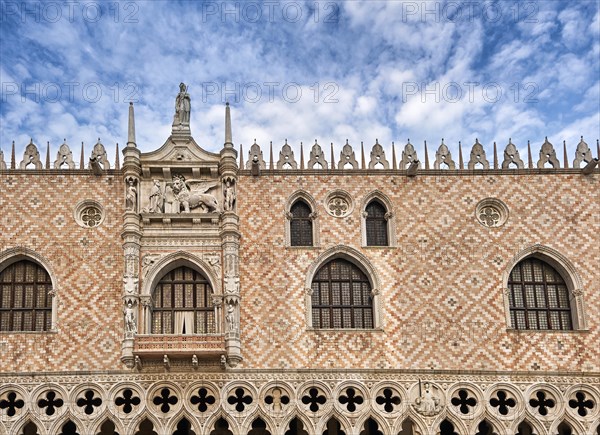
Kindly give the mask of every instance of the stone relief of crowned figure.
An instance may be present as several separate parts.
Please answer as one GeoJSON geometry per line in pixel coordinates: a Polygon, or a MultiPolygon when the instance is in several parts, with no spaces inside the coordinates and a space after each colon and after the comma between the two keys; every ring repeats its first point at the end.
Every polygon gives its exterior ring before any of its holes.
{"type": "Polygon", "coordinates": [[[187,86],[183,83],[179,83],[180,91],[176,98],[175,109],[175,114],[174,118],[173,125],[180,125],[182,124],[189,125],[190,121],[191,101],[189,94],[187,92],[187,86]]]}
{"type": "Polygon", "coordinates": [[[189,213],[191,209],[200,208],[202,212],[220,212],[217,198],[213,195],[205,192],[218,186],[220,182],[214,181],[206,181],[186,180],[184,176],[180,174],[175,174],[171,185],[173,200],[171,212],[179,213],[183,210],[184,213],[189,213]]]}
{"type": "Polygon", "coordinates": [[[440,400],[433,391],[430,383],[426,381],[421,389],[421,385],[419,380],[419,397],[417,397],[412,405],[417,412],[425,416],[433,416],[437,414],[441,411],[442,407],[441,408],[440,400]]]}

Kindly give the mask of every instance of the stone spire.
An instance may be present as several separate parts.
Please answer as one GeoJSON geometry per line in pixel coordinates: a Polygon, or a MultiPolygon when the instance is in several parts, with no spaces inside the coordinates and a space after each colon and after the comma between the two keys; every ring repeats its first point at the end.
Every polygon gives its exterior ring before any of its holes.
{"type": "Polygon", "coordinates": [[[120,162],[119,149],[119,145],[120,144],[116,143],[116,147],[115,164],[115,169],[120,169],[120,162]]]}
{"type": "Polygon", "coordinates": [[[130,102],[129,108],[128,127],[128,138],[127,147],[136,147],[135,128],[134,111],[133,102],[130,102]]]}
{"type": "Polygon", "coordinates": [[[84,155],[84,143],[82,140],[81,146],[80,163],[80,169],[84,169],[85,168],[84,155]]]}
{"type": "Polygon", "coordinates": [[[11,160],[10,166],[12,170],[16,168],[16,164],[15,147],[15,143],[16,142],[12,141],[11,160]]]}
{"type": "Polygon", "coordinates": [[[233,148],[232,135],[231,117],[230,112],[229,102],[226,102],[225,115],[225,138],[224,147],[229,148],[233,148]]]}
{"type": "Polygon", "coordinates": [[[46,154],[45,167],[46,169],[50,169],[50,144],[48,140],[47,142],[47,147],[46,154]]]}

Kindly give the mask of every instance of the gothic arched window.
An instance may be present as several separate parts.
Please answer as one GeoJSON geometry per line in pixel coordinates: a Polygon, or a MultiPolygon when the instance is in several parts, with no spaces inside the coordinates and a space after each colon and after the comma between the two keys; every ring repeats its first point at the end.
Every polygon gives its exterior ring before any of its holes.
{"type": "Polygon", "coordinates": [[[0,272],[0,331],[46,331],[51,329],[52,315],[52,282],[48,273],[41,265],[29,260],[20,260],[9,265],[0,272]]]}
{"type": "Polygon", "coordinates": [[[388,246],[388,226],[387,211],[384,205],[377,200],[372,200],[365,208],[366,241],[367,246],[388,246]]]}
{"type": "Polygon", "coordinates": [[[313,226],[311,214],[312,212],[310,206],[302,200],[297,200],[292,206],[290,210],[291,217],[290,222],[290,246],[313,246],[313,226]]]}
{"type": "Polygon", "coordinates": [[[212,289],[210,283],[204,275],[193,269],[185,266],[180,266],[164,275],[154,288],[153,295],[152,334],[203,334],[215,332],[215,315],[212,300],[212,289]]]}
{"type": "Polygon", "coordinates": [[[571,310],[567,285],[561,275],[549,264],[537,258],[528,257],[517,264],[511,272],[508,280],[509,302],[511,324],[514,329],[550,330],[573,330],[571,310]]]}
{"type": "Polygon", "coordinates": [[[371,285],[367,276],[356,266],[348,260],[337,258],[328,262],[319,269],[312,281],[312,327],[317,328],[373,328],[373,302],[371,292],[371,285]]]}

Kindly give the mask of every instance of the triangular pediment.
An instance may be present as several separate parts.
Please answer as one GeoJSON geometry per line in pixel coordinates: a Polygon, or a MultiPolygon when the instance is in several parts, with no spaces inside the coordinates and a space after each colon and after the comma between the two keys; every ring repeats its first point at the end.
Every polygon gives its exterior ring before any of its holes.
{"type": "Polygon", "coordinates": [[[142,165],[146,163],[153,163],[160,162],[164,164],[193,163],[206,163],[213,162],[217,164],[221,158],[219,154],[206,151],[197,144],[193,137],[189,136],[185,136],[171,135],[160,148],[154,151],[141,154],[142,165]]]}

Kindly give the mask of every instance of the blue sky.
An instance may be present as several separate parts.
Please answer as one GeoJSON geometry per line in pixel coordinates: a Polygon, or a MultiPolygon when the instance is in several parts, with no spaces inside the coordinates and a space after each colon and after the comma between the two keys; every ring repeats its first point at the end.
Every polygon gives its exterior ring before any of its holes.
{"type": "Polygon", "coordinates": [[[78,156],[82,140],[88,153],[99,137],[113,160],[116,141],[122,147],[127,141],[127,102],[135,100],[137,144],[145,152],[158,148],[169,135],[179,82],[188,84],[192,102],[191,126],[194,139],[205,149],[217,152],[224,142],[224,101],[232,104],[233,134],[236,147],[243,143],[246,153],[255,138],[268,156],[268,142],[273,141],[276,156],[285,139],[297,150],[301,141],[308,149],[316,138],[327,150],[333,141],[337,156],[347,138],[358,151],[363,140],[367,154],[377,138],[389,153],[394,140],[398,156],[409,137],[423,160],[423,140],[427,140],[431,157],[443,137],[457,162],[458,141],[462,141],[465,161],[476,138],[483,144],[491,161],[493,141],[497,142],[500,155],[511,137],[525,160],[527,140],[531,140],[535,160],[546,135],[555,146],[562,164],[562,141],[567,141],[570,162],[581,134],[594,151],[600,132],[600,11],[599,1],[505,1],[501,2],[453,1],[343,1],[188,2],[154,1],[108,2],[26,2],[1,0],[0,5],[0,146],[8,161],[11,141],[15,140],[18,161],[31,136],[44,156],[49,140],[52,160],[64,137],[78,156]]]}

